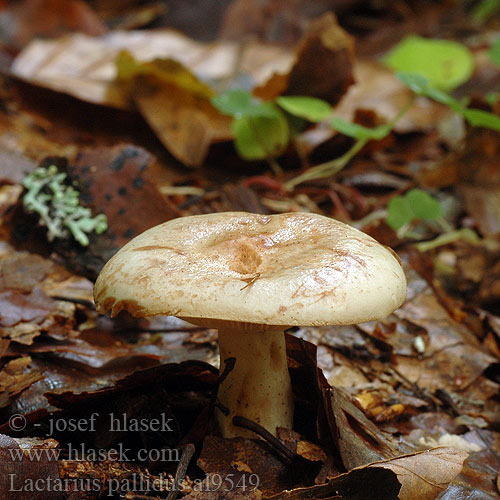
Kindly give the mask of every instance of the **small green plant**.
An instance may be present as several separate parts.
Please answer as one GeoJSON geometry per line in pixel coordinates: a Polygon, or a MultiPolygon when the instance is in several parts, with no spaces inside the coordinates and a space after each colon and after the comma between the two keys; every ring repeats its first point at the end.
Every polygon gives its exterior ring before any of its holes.
{"type": "Polygon", "coordinates": [[[52,241],[56,238],[66,239],[72,236],[81,246],[88,246],[89,242],[87,234],[93,232],[100,234],[107,230],[107,219],[103,213],[93,217],[90,209],[79,205],[79,192],[67,183],[67,173],[59,172],[56,166],[52,165],[47,168],[39,167],[24,178],[23,185],[27,190],[23,198],[23,205],[28,212],[39,214],[39,223],[47,228],[47,240],[52,241]]]}
{"type": "Polygon", "coordinates": [[[321,100],[308,97],[292,96],[288,97],[282,96],[273,101],[263,101],[252,96],[249,92],[242,90],[231,90],[212,98],[212,103],[220,112],[233,117],[232,129],[236,149],[240,156],[249,160],[268,160],[275,171],[280,169],[273,159],[283,153],[296,129],[300,127],[296,119],[300,119],[315,122],[321,121],[332,112],[331,105],[321,100]]]}
{"type": "Polygon", "coordinates": [[[396,196],[391,199],[387,208],[387,216],[386,221],[389,226],[396,231],[408,226],[413,222],[419,220],[437,220],[442,217],[443,213],[442,207],[439,201],[432,197],[430,194],[423,190],[416,188],[409,191],[403,196],[396,196]]]}
{"type": "MultiPolygon", "coordinates": [[[[341,133],[356,140],[351,148],[339,157],[309,169],[299,176],[284,183],[284,189],[291,190],[302,182],[334,175],[347,165],[352,158],[371,140],[381,140],[391,133],[396,123],[412,106],[416,96],[423,96],[444,104],[464,118],[471,126],[500,131],[500,117],[483,110],[471,108],[451,96],[449,92],[469,79],[474,69],[473,59],[468,48],[454,41],[428,39],[416,36],[408,36],[384,57],[384,62],[395,71],[396,76],[415,93],[406,105],[389,123],[370,128],[335,117],[331,121],[331,126],[341,133]]],[[[275,158],[284,151],[292,137],[303,128],[305,122],[324,122],[332,113],[332,108],[328,103],[315,98],[299,96],[281,96],[272,101],[263,101],[252,96],[250,92],[239,90],[232,90],[212,98],[213,105],[223,113],[233,117],[233,130],[236,149],[242,157],[251,160],[267,159],[275,172],[281,172],[275,158]]],[[[491,57],[500,59],[500,47],[492,48],[491,57]]],[[[497,94],[489,96],[491,102],[498,98],[497,94]]]]}

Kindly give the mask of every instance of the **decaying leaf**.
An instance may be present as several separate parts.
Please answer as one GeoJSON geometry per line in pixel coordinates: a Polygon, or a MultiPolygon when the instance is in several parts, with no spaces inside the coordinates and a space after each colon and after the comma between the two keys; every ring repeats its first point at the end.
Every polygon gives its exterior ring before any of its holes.
{"type": "Polygon", "coordinates": [[[0,408],[7,406],[10,402],[11,398],[19,394],[37,381],[42,379],[43,375],[38,371],[30,369],[31,358],[27,356],[10,360],[0,373],[0,408]]]}

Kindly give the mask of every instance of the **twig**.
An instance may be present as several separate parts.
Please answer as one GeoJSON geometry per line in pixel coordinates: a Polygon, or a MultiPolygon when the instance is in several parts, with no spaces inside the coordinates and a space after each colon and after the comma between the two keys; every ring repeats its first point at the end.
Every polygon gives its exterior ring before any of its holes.
{"type": "Polygon", "coordinates": [[[68,297],[57,295],[50,295],[51,298],[55,300],[63,301],[81,305],[89,309],[95,310],[95,306],[93,302],[89,300],[76,298],[68,297]]]}
{"type": "Polygon", "coordinates": [[[236,359],[235,357],[232,357],[224,359],[225,367],[222,373],[219,377],[217,381],[217,385],[220,386],[225,380],[229,374],[234,368],[236,363],[236,359]]]}
{"type": "Polygon", "coordinates": [[[281,441],[260,425],[253,421],[241,416],[235,416],[232,420],[232,424],[238,427],[241,427],[251,431],[263,438],[287,463],[291,463],[297,455],[286,447],[281,441]]]}
{"type": "Polygon", "coordinates": [[[167,497],[167,500],[175,500],[179,492],[179,486],[185,478],[188,466],[193,456],[195,451],[195,446],[191,443],[189,443],[184,447],[180,461],[177,468],[172,488],[167,497]]]}

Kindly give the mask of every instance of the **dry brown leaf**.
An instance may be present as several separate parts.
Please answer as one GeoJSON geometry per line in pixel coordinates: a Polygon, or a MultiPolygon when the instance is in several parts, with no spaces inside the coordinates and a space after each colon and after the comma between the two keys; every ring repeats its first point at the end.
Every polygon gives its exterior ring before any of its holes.
{"type": "Polygon", "coordinates": [[[442,491],[447,488],[448,484],[460,473],[464,462],[469,453],[451,448],[435,448],[430,450],[393,459],[387,462],[370,464],[374,467],[382,467],[393,471],[397,476],[402,486],[399,495],[399,500],[432,500],[442,491]]]}
{"type": "Polygon", "coordinates": [[[218,81],[232,79],[236,68],[242,73],[249,75],[255,84],[262,84],[275,72],[286,72],[293,60],[293,54],[285,49],[269,45],[250,43],[242,47],[238,43],[224,42],[212,44],[198,43],[179,33],[171,30],[159,30],[157,31],[116,31],[102,37],[96,38],[78,34],[70,35],[54,40],[38,40],[28,45],[15,60],[11,69],[14,75],[31,83],[69,94],[85,101],[123,108],[129,108],[127,100],[115,94],[108,94],[108,86],[115,78],[117,73],[115,65],[116,56],[125,49],[137,60],[141,62],[151,61],[157,58],[170,58],[178,61],[188,68],[202,81],[218,81]]]}
{"type": "Polygon", "coordinates": [[[398,454],[395,442],[390,434],[380,431],[377,426],[367,419],[363,412],[352,403],[344,392],[336,388],[328,387],[323,389],[323,396],[329,424],[344,465],[348,470],[365,465],[365,464],[386,458],[392,458],[398,454]]]}
{"type": "Polygon", "coordinates": [[[207,98],[194,94],[188,90],[175,85],[158,81],[153,77],[137,79],[133,94],[133,100],[143,116],[169,151],[186,166],[198,166],[202,164],[212,143],[216,141],[230,140],[232,136],[231,129],[231,118],[220,113],[215,109],[207,98]]]}
{"type": "Polygon", "coordinates": [[[300,488],[283,492],[271,497],[272,500],[300,500],[314,498],[341,498],[345,500],[359,500],[363,499],[378,500],[398,499],[403,500],[434,500],[461,471],[463,462],[467,458],[468,453],[449,448],[435,448],[435,449],[404,456],[381,462],[376,462],[363,467],[356,468],[347,473],[338,476],[323,485],[300,488]],[[387,472],[392,472],[395,476],[384,474],[379,476],[376,469],[383,469],[387,472]]]}

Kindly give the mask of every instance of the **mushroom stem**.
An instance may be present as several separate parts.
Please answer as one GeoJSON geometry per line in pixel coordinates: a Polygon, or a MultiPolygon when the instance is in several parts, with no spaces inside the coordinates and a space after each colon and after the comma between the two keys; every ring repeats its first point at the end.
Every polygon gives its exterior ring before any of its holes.
{"type": "Polygon", "coordinates": [[[293,397],[290,377],[287,366],[285,339],[283,330],[263,331],[261,327],[258,331],[237,332],[223,329],[219,331],[219,343],[221,366],[224,366],[224,360],[231,357],[236,359],[235,367],[221,384],[219,388],[218,399],[221,404],[229,409],[229,413],[226,417],[222,412],[217,413],[222,435],[227,438],[238,436],[252,438],[258,437],[250,431],[234,426],[232,420],[234,416],[242,416],[259,424],[275,436],[277,427],[292,428],[293,420],[293,397]]]}

